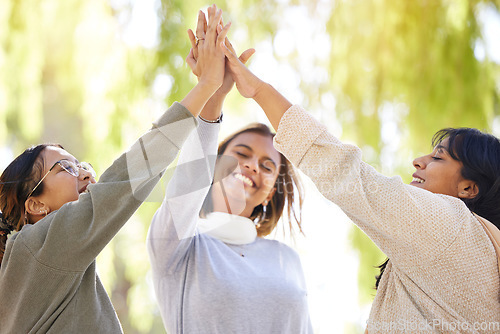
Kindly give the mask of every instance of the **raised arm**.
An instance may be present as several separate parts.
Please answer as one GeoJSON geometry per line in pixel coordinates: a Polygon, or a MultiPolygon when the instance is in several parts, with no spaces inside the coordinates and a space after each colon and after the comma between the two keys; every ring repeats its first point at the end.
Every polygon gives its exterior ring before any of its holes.
{"type": "MultiPolygon", "coordinates": [[[[228,61],[226,58],[224,77],[222,86],[216,91],[206,104],[200,114],[201,118],[205,120],[212,121],[218,120],[222,113],[222,106],[227,95],[231,90],[234,85],[234,79],[229,67],[228,61]]],[[[197,69],[197,61],[199,57],[199,42],[206,38],[207,22],[203,12],[199,11],[196,33],[196,36],[191,29],[188,30],[188,34],[192,47],[186,60],[192,71],[198,78],[200,81],[200,76],[197,69]]],[[[255,49],[248,49],[243,52],[238,59],[244,65],[254,53],[255,49]]],[[[236,54],[235,50],[227,37],[226,36],[224,43],[233,54],[236,54]]],[[[223,24],[222,18],[217,31],[221,31],[223,24]]]]}
{"type": "MultiPolygon", "coordinates": [[[[200,210],[210,188],[212,182],[217,149],[217,139],[220,125],[216,123],[212,124],[199,121],[198,130],[194,131],[183,146],[179,157],[178,164],[168,185],[165,198],[161,206],[154,215],[148,235],[147,243],[154,276],[158,278],[166,274],[175,272],[181,265],[186,258],[189,247],[195,234],[200,210]]],[[[160,281],[156,278],[155,283],[160,281]]]]}
{"type": "Polygon", "coordinates": [[[205,41],[200,47],[200,54],[197,64],[197,69],[200,74],[200,81],[186,96],[180,104],[176,103],[155,123],[152,129],[143,136],[102,175],[98,183],[89,185],[89,194],[82,194],[78,201],[68,203],[30,228],[35,230],[46,229],[43,233],[23,233],[23,238],[33,238],[25,245],[33,245],[33,252],[40,262],[55,268],[66,270],[85,270],[89,265],[146,198],[160,178],[163,171],[173,160],[191,131],[196,125],[196,121],[192,116],[197,116],[213,94],[222,84],[224,73],[224,55],[218,46],[218,40],[223,41],[230,25],[221,29],[218,35],[216,22],[219,22],[222,12],[214,7],[210,11],[212,19],[209,24],[205,41]]]}
{"type": "Polygon", "coordinates": [[[140,138],[104,172],[97,183],[88,185],[88,193],[81,194],[78,200],[66,204],[35,224],[27,227],[16,242],[24,242],[34,256],[41,264],[62,270],[81,271],[85,270],[146,198],[159,179],[163,170],[173,161],[180,147],[188,135],[196,127],[196,121],[188,110],[176,102],[158,121],[154,123],[153,128],[140,138]]]}
{"type": "Polygon", "coordinates": [[[322,194],[341,208],[391,259],[395,263],[414,265],[429,263],[452,243],[462,227],[464,222],[472,220],[470,213],[460,200],[443,195],[439,195],[404,184],[399,177],[389,178],[380,174],[373,168],[361,160],[361,150],[355,146],[344,144],[332,135],[302,108],[293,105],[270,85],[264,82],[252,73],[225,44],[221,44],[231,69],[237,88],[242,96],[254,99],[262,108],[277,131],[275,147],[311,178],[322,194]]]}
{"type": "MultiPolygon", "coordinates": [[[[147,241],[155,282],[163,275],[174,272],[184,260],[195,233],[201,207],[212,183],[214,167],[217,154],[217,140],[220,124],[199,120],[199,127],[188,139],[182,149],[175,172],[167,187],[165,199],[153,218],[147,241]]],[[[204,33],[207,25],[204,13],[199,11],[197,34],[199,41],[195,41],[194,34],[189,30],[189,34],[193,47],[188,55],[187,62],[200,81],[199,64],[203,56],[201,44],[206,43],[210,36],[210,30],[214,22],[221,22],[220,16],[215,16],[214,5],[208,9],[208,32],[204,33]]],[[[214,120],[219,117],[224,99],[234,84],[230,76],[224,75],[223,84],[211,98],[203,108],[202,117],[208,120],[214,120]]],[[[217,45],[217,49],[222,54],[221,50],[217,45]]],[[[220,25],[218,31],[222,31],[220,25]]]]}
{"type": "MultiPolygon", "coordinates": [[[[222,28],[219,25],[223,12],[214,5],[208,9],[209,21],[207,31],[203,38],[199,42],[197,46],[197,59],[193,71],[198,75],[198,83],[186,96],[181,103],[197,117],[207,102],[215,92],[221,87],[224,77],[224,72],[225,58],[221,51],[217,46],[224,41],[230,27],[230,23],[222,28]]],[[[203,15],[204,19],[204,14],[200,11],[199,16],[203,15]]]]}
{"type": "Polygon", "coordinates": [[[328,132],[326,128],[299,106],[293,106],[282,117],[275,140],[275,146],[295,165],[311,178],[319,190],[325,197],[339,206],[377,245],[396,264],[403,266],[423,266],[428,265],[450,246],[458,234],[473,225],[471,213],[460,199],[444,195],[440,195],[403,183],[400,177],[387,177],[379,173],[371,166],[362,161],[361,150],[356,146],[344,143],[328,132]],[[469,227],[464,226],[465,222],[470,222],[469,227]]]}

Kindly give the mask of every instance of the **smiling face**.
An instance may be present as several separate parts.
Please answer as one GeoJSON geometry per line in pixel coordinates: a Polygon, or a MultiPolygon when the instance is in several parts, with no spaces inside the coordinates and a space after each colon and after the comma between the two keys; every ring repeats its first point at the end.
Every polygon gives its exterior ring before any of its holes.
{"type": "Polygon", "coordinates": [[[436,145],[432,153],[415,159],[413,162],[416,171],[413,175],[413,180],[410,184],[417,187],[430,191],[434,193],[463,198],[471,195],[473,191],[474,185],[472,181],[464,179],[461,172],[463,166],[461,162],[452,158],[450,155],[448,145],[448,139],[444,139],[440,144],[436,145]]]}
{"type": "Polygon", "coordinates": [[[29,197],[25,202],[26,210],[35,222],[41,219],[45,214],[58,209],[66,203],[77,200],[80,194],[85,191],[88,184],[96,182],[91,173],[80,168],[78,177],[73,176],[56,163],[61,160],[67,160],[78,164],[78,161],[70,154],[62,148],[49,146],[42,152],[44,163],[43,171],[42,175],[47,175],[43,181],[43,192],[38,195],[29,197]],[[49,171],[54,166],[51,172],[49,171]]]}
{"type": "Polygon", "coordinates": [[[281,155],[273,146],[272,137],[252,132],[245,132],[236,136],[233,140],[229,142],[223,154],[224,156],[231,157],[238,163],[237,167],[220,164],[216,167],[215,178],[219,175],[229,175],[220,182],[215,182],[212,188],[212,199],[214,211],[227,212],[246,217],[250,217],[255,207],[261,204],[267,204],[271,199],[275,191],[274,186],[279,173],[279,169],[281,162],[281,155]]]}

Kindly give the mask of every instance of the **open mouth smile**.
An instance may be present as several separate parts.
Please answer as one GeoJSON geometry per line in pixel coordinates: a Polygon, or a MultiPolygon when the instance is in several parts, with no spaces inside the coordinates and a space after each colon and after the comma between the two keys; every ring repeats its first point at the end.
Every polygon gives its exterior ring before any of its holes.
{"type": "Polygon", "coordinates": [[[418,177],[413,177],[412,183],[414,182],[422,184],[426,181],[418,177]]]}
{"type": "Polygon", "coordinates": [[[235,178],[241,181],[246,185],[251,186],[249,187],[253,187],[255,186],[255,182],[248,177],[240,173],[235,173],[233,174],[235,178]]]}

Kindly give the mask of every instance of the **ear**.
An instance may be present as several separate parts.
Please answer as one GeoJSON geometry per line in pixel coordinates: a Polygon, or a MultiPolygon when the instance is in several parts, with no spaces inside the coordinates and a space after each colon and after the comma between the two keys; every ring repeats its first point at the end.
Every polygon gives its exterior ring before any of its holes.
{"type": "Polygon", "coordinates": [[[466,199],[471,199],[477,196],[479,192],[479,189],[477,185],[474,181],[468,180],[464,180],[459,182],[458,191],[459,191],[458,196],[459,198],[466,199]]]}
{"type": "Polygon", "coordinates": [[[37,198],[31,197],[25,201],[25,207],[26,213],[33,217],[33,220],[38,221],[49,213],[50,213],[50,209],[46,203],[37,198]]]}
{"type": "Polygon", "coordinates": [[[263,205],[268,205],[263,203],[267,203],[270,202],[276,191],[276,187],[274,187],[269,193],[268,195],[262,204],[263,205]]]}

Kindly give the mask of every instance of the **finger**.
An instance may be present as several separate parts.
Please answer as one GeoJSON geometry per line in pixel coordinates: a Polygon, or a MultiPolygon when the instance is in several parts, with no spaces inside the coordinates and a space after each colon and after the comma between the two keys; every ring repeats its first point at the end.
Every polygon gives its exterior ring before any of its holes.
{"type": "Polygon", "coordinates": [[[187,30],[188,34],[191,44],[191,45],[193,49],[196,48],[196,38],[192,30],[190,29],[187,30]]]}
{"type": "MultiPolygon", "coordinates": [[[[207,32],[206,36],[206,40],[207,40],[215,45],[215,43],[218,39],[217,32],[218,21],[219,22],[222,15],[222,10],[218,9],[216,13],[210,18],[209,19],[207,32]]],[[[224,27],[221,31],[221,35],[223,33],[224,29],[224,27]]]]}
{"type": "Polygon", "coordinates": [[[222,17],[222,11],[221,9],[217,9],[216,12],[213,8],[215,7],[212,7],[210,13],[208,17],[208,25],[207,32],[208,34],[208,30],[213,29],[215,30],[220,21],[220,20],[222,17]]]}
{"type": "Polygon", "coordinates": [[[239,60],[236,55],[232,52],[231,51],[225,44],[225,43],[219,43],[219,44],[223,52],[226,57],[230,62],[234,63],[235,61],[238,62],[239,60]]]}
{"type": "Polygon", "coordinates": [[[247,62],[250,58],[255,52],[255,49],[251,48],[251,49],[246,50],[241,54],[239,58],[242,63],[244,64],[248,63],[247,62]]]}
{"type": "Polygon", "coordinates": [[[208,26],[207,21],[205,16],[204,15],[203,24],[203,29],[206,35],[206,32],[208,28],[208,26]]]}
{"type": "Polygon", "coordinates": [[[231,26],[231,22],[229,22],[221,31],[218,35],[217,38],[217,42],[219,43],[223,43],[223,45],[226,38],[228,32],[231,26]]]}
{"type": "Polygon", "coordinates": [[[198,41],[195,36],[192,30],[190,28],[188,31],[189,38],[191,43],[191,45],[193,52],[193,56],[195,60],[198,59],[198,48],[197,43],[198,41]]]}
{"type": "Polygon", "coordinates": [[[194,72],[196,67],[196,63],[197,63],[195,59],[194,58],[193,49],[190,49],[190,51],[186,59],[186,62],[192,71],[194,72]]]}
{"type": "Polygon", "coordinates": [[[224,43],[225,43],[225,44],[232,53],[236,53],[233,46],[232,45],[232,44],[226,36],[224,43]]]}
{"type": "Polygon", "coordinates": [[[198,19],[196,31],[196,35],[195,35],[198,39],[205,38],[205,34],[206,28],[205,30],[206,24],[206,18],[204,13],[200,10],[198,14],[198,19]]]}
{"type": "Polygon", "coordinates": [[[207,16],[208,22],[210,22],[213,16],[214,11],[213,9],[213,5],[207,8],[207,16]]]}

